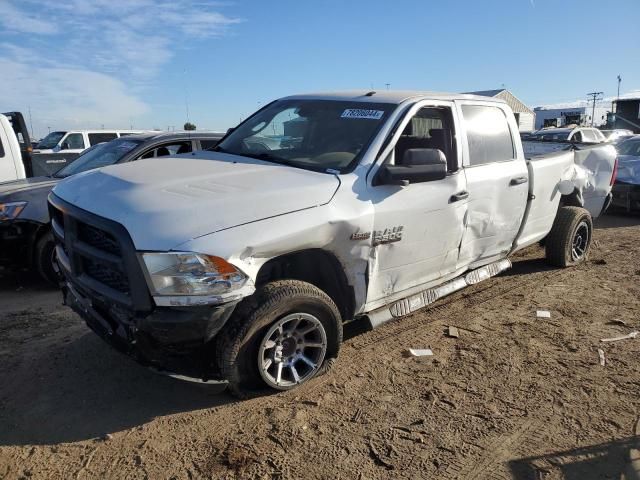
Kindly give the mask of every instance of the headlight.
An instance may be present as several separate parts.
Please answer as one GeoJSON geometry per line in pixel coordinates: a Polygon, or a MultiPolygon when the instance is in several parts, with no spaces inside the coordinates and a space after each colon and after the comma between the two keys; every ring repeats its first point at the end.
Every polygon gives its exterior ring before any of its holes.
{"type": "Polygon", "coordinates": [[[0,203],[0,221],[4,221],[11,220],[17,218],[26,206],[28,202],[15,202],[11,203],[0,203]]]}
{"type": "Polygon", "coordinates": [[[171,252],[167,253],[143,253],[142,257],[148,273],[153,295],[165,296],[210,295],[219,295],[231,292],[244,286],[248,277],[235,267],[222,258],[201,254],[184,252],[176,253],[171,252]]]}

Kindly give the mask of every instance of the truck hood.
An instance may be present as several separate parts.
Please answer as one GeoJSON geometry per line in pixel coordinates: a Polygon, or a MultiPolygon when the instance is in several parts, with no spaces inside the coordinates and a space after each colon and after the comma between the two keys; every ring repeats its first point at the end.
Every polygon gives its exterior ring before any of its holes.
{"type": "Polygon", "coordinates": [[[331,200],[339,185],[338,178],[329,174],[314,172],[243,157],[212,152],[197,152],[197,157],[186,156],[149,159],[126,164],[116,165],[75,175],[59,183],[54,190],[55,195],[80,208],[120,223],[129,231],[137,250],[170,250],[180,244],[198,237],[236,226],[325,204],[331,200]]]}

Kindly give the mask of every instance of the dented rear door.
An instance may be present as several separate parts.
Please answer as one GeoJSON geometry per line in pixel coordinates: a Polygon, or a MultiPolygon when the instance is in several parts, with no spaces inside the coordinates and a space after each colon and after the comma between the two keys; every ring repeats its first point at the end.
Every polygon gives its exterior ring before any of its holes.
{"type": "Polygon", "coordinates": [[[494,103],[481,104],[461,101],[460,111],[463,122],[464,173],[466,178],[469,200],[465,221],[465,228],[458,261],[458,266],[474,266],[485,263],[497,257],[505,256],[510,250],[520,228],[527,204],[529,178],[526,164],[520,144],[516,141],[517,129],[513,116],[506,106],[494,103]]]}

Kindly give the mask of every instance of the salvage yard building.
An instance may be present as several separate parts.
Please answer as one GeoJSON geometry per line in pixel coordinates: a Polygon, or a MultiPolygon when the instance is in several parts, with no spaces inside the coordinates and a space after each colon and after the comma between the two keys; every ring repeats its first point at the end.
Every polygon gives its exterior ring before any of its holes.
{"type": "Polygon", "coordinates": [[[536,113],[521,101],[507,89],[497,89],[495,90],[491,90],[468,92],[465,93],[476,95],[502,99],[510,106],[513,111],[519,127],[519,131],[524,132],[534,131],[536,113]]]}

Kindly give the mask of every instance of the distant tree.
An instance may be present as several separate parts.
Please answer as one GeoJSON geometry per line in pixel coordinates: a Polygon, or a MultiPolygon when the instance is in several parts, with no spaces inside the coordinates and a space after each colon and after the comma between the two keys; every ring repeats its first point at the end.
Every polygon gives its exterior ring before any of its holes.
{"type": "Polygon", "coordinates": [[[192,130],[196,130],[196,125],[192,123],[188,122],[187,121],[184,125],[184,130],[190,131],[192,130]]]}

